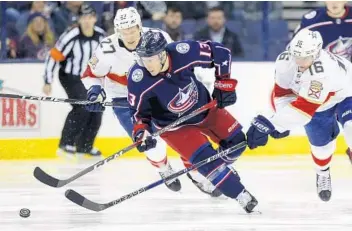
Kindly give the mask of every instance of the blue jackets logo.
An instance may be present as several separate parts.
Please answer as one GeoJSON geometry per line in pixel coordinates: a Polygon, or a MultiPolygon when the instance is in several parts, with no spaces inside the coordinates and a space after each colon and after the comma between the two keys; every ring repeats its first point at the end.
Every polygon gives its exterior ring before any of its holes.
{"type": "Polygon", "coordinates": [[[352,53],[352,39],[350,38],[346,38],[340,37],[340,38],[332,42],[326,46],[326,50],[327,50],[334,54],[340,55],[348,59],[351,57],[352,53]]]}
{"type": "Polygon", "coordinates": [[[198,101],[198,90],[196,85],[192,78],[191,83],[182,89],[179,89],[179,91],[173,99],[169,102],[168,107],[169,111],[170,111],[180,116],[187,111],[193,107],[198,101]]]}

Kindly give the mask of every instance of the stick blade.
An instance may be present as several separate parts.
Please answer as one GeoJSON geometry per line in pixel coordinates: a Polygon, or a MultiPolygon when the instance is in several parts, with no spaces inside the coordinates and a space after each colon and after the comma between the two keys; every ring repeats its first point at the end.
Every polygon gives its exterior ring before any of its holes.
{"type": "Polygon", "coordinates": [[[99,204],[91,201],[86,198],[72,189],[68,189],[65,193],[66,198],[68,199],[74,203],[87,209],[98,212],[106,209],[108,207],[103,204],[99,204]]]}
{"type": "Polygon", "coordinates": [[[65,181],[58,180],[58,179],[53,177],[49,175],[40,168],[38,167],[36,167],[33,174],[36,179],[45,184],[52,187],[58,188],[63,186],[66,184],[65,181]]]}

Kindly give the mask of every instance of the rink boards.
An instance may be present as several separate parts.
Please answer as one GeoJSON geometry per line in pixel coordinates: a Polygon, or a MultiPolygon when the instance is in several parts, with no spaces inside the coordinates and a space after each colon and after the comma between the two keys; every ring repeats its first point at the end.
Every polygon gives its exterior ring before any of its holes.
{"type": "MultiPolygon", "coordinates": [[[[69,105],[60,103],[29,101],[0,98],[0,159],[21,159],[56,158],[55,153],[65,118],[70,109],[69,105]]],[[[261,62],[251,63],[241,62],[232,64],[232,77],[238,79],[237,95],[238,99],[235,105],[227,109],[238,119],[246,131],[252,118],[259,113],[266,114],[271,112],[270,99],[271,90],[274,83],[274,64],[270,62],[261,62]]],[[[5,93],[24,95],[42,95],[44,64],[0,64],[0,92],[5,93]]],[[[100,148],[105,155],[109,155],[125,147],[131,143],[109,107],[104,113],[103,122],[99,132],[96,147],[100,148]]],[[[245,151],[250,154],[260,155],[264,154],[268,155],[293,154],[306,154],[310,152],[307,139],[304,135],[303,129],[298,129],[291,132],[291,136],[281,140],[271,140],[266,147],[259,148],[254,151],[245,151]]],[[[208,84],[210,92],[213,79],[213,70],[198,70],[199,76],[208,84]]],[[[56,76],[54,82],[52,96],[67,98],[56,76]]],[[[338,137],[337,153],[343,153],[346,147],[343,137],[338,137]]],[[[131,151],[125,156],[130,157],[144,157],[135,151],[131,151]]],[[[176,155],[170,148],[168,155],[176,155]]]]}

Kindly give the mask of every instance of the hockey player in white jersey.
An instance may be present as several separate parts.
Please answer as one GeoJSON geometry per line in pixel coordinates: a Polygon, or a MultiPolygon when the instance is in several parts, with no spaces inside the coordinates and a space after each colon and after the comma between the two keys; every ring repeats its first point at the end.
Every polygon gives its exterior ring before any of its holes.
{"type": "Polygon", "coordinates": [[[322,49],[323,40],[319,32],[302,29],[291,42],[288,50],[280,54],[276,61],[275,68],[274,106],[276,110],[274,114],[270,116],[259,115],[255,117],[247,133],[248,146],[252,149],[266,144],[268,140],[268,135],[277,134],[287,131],[299,126],[304,126],[307,135],[310,143],[312,157],[316,167],[316,182],[317,192],[321,200],[325,201],[329,201],[332,193],[330,173],[329,169],[332,156],[336,147],[336,138],[339,133],[339,128],[338,123],[342,124],[347,144],[351,149],[352,146],[352,65],[347,59],[336,55],[322,49]]]}
{"type": "MultiPolygon", "coordinates": [[[[88,90],[87,99],[95,103],[87,106],[88,111],[102,111],[106,108],[102,107],[102,103],[106,98],[106,93],[116,102],[120,104],[125,104],[127,108],[116,107],[113,109],[116,116],[120,123],[131,138],[133,126],[128,106],[127,97],[127,76],[129,70],[135,62],[134,51],[140,42],[141,34],[149,30],[161,31],[169,42],[173,42],[168,34],[158,29],[154,29],[142,27],[140,16],[135,8],[131,7],[118,10],[114,20],[115,34],[108,37],[103,40],[93,55],[83,76],[82,80],[88,90]]],[[[166,154],[166,144],[162,139],[158,139],[157,148],[144,152],[147,156],[147,158],[152,165],[156,167],[162,178],[167,177],[173,173],[172,167],[168,162],[166,154]]],[[[222,194],[218,190],[200,174],[194,171],[192,175],[188,175],[196,186],[202,191],[213,196],[218,196],[222,194]]],[[[181,188],[180,180],[176,179],[166,183],[166,186],[173,191],[179,191],[181,188]]]]}

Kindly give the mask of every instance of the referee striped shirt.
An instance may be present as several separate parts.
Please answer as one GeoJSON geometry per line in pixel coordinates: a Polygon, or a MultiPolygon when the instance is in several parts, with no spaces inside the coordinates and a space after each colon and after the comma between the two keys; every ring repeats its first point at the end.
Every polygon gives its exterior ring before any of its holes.
{"type": "Polygon", "coordinates": [[[51,84],[53,81],[54,71],[57,65],[59,66],[59,74],[64,76],[64,74],[76,77],[79,79],[85,70],[87,66],[88,61],[99,44],[101,40],[106,36],[104,30],[96,26],[94,28],[94,34],[90,37],[86,37],[82,32],[79,26],[76,26],[65,31],[60,37],[56,43],[55,47],[51,49],[45,60],[45,71],[44,78],[46,84],[51,84]]]}

